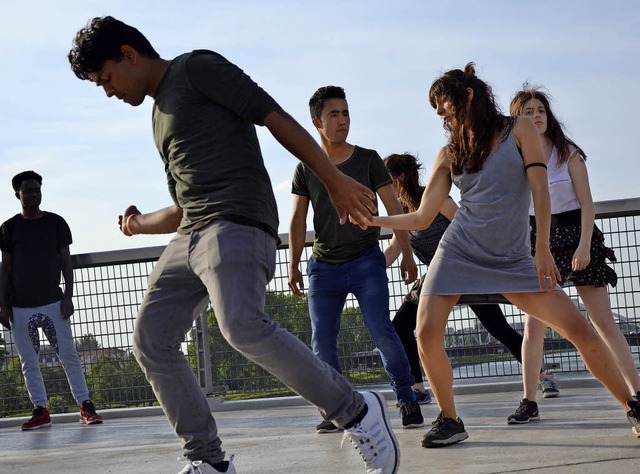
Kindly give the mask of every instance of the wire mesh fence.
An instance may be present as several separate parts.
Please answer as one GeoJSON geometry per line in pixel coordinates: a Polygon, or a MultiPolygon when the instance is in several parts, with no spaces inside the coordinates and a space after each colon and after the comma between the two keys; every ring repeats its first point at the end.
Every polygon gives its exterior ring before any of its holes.
{"type": "MultiPolygon", "coordinates": [[[[74,267],[76,312],[72,318],[72,327],[92,398],[99,408],[142,406],[157,403],[152,391],[132,353],[132,334],[136,314],[146,289],[148,276],[163,247],[73,255],[74,267]]],[[[220,334],[213,312],[210,308],[196,320],[182,347],[206,394],[222,392],[230,397],[245,398],[283,395],[291,393],[280,381],[233,350],[220,334]]],[[[640,226],[640,199],[598,203],[596,222],[605,235],[605,241],[616,252],[617,262],[612,264],[618,275],[617,287],[609,289],[611,305],[616,319],[637,361],[639,353],[640,319],[637,315],[640,301],[640,265],[638,241],[640,226]]],[[[504,346],[492,337],[479,322],[467,305],[457,305],[450,316],[444,343],[453,365],[455,379],[472,379],[521,375],[521,367],[504,346]]],[[[376,348],[363,324],[357,300],[350,294],[345,305],[338,343],[339,356],[344,375],[356,386],[379,385],[389,381],[376,348]]],[[[268,286],[266,312],[276,321],[310,346],[311,330],[306,298],[292,295],[288,288],[288,249],[285,243],[278,250],[275,276],[268,286]]],[[[9,331],[4,330],[0,342],[0,417],[30,412],[31,407],[21,371],[19,359],[9,331]]],[[[61,362],[41,333],[40,362],[49,397],[49,407],[56,412],[77,410],[61,362]]],[[[549,329],[545,341],[545,363],[557,373],[584,371],[584,366],[572,345],[549,329]]],[[[398,263],[388,269],[391,316],[396,312],[409,288],[402,281],[398,263]]],[[[507,320],[519,333],[523,331],[524,315],[512,305],[500,304],[507,320]]],[[[302,273],[311,254],[312,235],[309,233],[301,261],[302,273]]],[[[583,310],[582,304],[573,286],[565,290],[583,310]]],[[[379,244],[383,248],[388,244],[391,233],[385,230],[379,244]]]]}

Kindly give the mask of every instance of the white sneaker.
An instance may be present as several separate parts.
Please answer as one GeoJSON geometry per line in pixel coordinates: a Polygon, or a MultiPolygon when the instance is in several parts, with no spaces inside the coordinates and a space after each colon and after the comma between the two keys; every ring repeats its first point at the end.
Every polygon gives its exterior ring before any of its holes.
{"type": "Polygon", "coordinates": [[[216,469],[209,464],[205,462],[201,461],[191,461],[177,474],[236,474],[235,468],[233,464],[233,460],[234,456],[232,455],[229,460],[229,463],[226,471],[220,471],[216,469]]]}
{"type": "Polygon", "coordinates": [[[364,418],[354,426],[344,431],[342,443],[348,438],[365,461],[367,474],[395,474],[398,470],[400,463],[400,452],[396,438],[391,428],[386,409],[387,405],[382,396],[375,392],[362,392],[368,411],[364,418]]]}

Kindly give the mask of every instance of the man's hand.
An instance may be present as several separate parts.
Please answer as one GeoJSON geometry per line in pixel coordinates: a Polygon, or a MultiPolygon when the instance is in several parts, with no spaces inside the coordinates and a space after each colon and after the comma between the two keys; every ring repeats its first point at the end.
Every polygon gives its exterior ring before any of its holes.
{"type": "Polygon", "coordinates": [[[326,183],[328,192],[333,205],[337,211],[341,225],[349,220],[365,230],[371,216],[378,210],[374,204],[375,195],[372,190],[363,185],[342,173],[338,173],[335,180],[330,183],[326,183]]]}
{"type": "Polygon", "coordinates": [[[129,205],[125,210],[123,214],[118,216],[118,226],[120,230],[124,235],[129,236],[135,235],[134,234],[131,229],[131,224],[128,217],[135,215],[140,215],[141,213],[135,205],[129,205]]]}
{"type": "Polygon", "coordinates": [[[0,322],[6,329],[11,330],[11,324],[13,321],[13,312],[11,306],[2,306],[0,309],[0,322]]]}
{"type": "Polygon", "coordinates": [[[300,270],[298,268],[290,269],[289,274],[288,285],[294,295],[299,296],[304,296],[304,285],[303,276],[300,270]]]}
{"type": "Polygon", "coordinates": [[[418,269],[414,260],[411,255],[407,258],[403,256],[400,267],[401,271],[401,275],[406,285],[413,283],[417,279],[418,275],[418,269]]]}
{"type": "Polygon", "coordinates": [[[73,302],[71,297],[66,297],[65,295],[61,301],[60,307],[61,309],[61,314],[64,320],[65,319],[69,319],[72,315],[74,312],[74,307],[73,302]]]}

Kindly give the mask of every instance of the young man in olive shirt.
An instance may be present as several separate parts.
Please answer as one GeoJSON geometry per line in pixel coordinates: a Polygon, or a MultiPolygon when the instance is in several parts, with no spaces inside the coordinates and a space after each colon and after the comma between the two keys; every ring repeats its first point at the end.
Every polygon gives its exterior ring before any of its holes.
{"type": "MultiPolygon", "coordinates": [[[[309,203],[313,205],[315,237],[312,256],[307,265],[309,280],[308,302],[312,328],[312,347],[317,356],[340,372],[337,343],[342,311],[349,293],[354,294],[361,308],[364,323],[379,351],[398,401],[403,427],[410,428],[421,426],[424,421],[412,387],[414,380],[404,348],[390,320],[389,309],[389,294],[385,258],[379,246],[380,227],[371,227],[364,229],[352,224],[341,225],[331,209],[331,204],[325,188],[312,170],[302,162],[296,168],[293,179],[294,209],[290,227],[290,266],[289,285],[294,294],[301,296],[304,290],[302,274],[299,265],[306,234],[306,221],[309,203]]],[[[309,103],[312,121],[320,136],[321,145],[338,169],[367,187],[380,196],[389,214],[402,213],[390,176],[381,158],[375,151],[352,145],[347,142],[350,123],[349,111],[344,89],[334,86],[327,86],[316,90],[309,103]]],[[[402,250],[401,268],[407,283],[416,280],[417,272],[407,231],[395,231],[402,250]]],[[[326,419],[315,428],[320,433],[337,431],[338,427],[326,419]]]]}
{"type": "Polygon", "coordinates": [[[103,87],[108,97],[114,96],[136,107],[148,96],[153,97],[153,134],[166,171],[173,206],[143,215],[132,205],[118,219],[123,234],[177,232],[155,266],[134,329],[134,352],[177,435],[182,438],[185,457],[190,461],[180,473],[235,473],[233,462],[225,461],[218,433],[206,399],[179,346],[192,326],[195,315],[211,301],[222,334],[235,349],[273,374],[321,410],[324,415],[346,429],[348,437],[363,457],[369,472],[396,473],[399,465],[399,450],[385,414],[385,403],[376,393],[355,393],[344,378],[320,360],[298,339],[269,320],[264,311],[266,285],[274,274],[278,225],[275,199],[260,151],[254,124],[266,126],[279,142],[307,164],[325,181],[342,222],[349,216],[360,223],[364,214],[375,210],[369,190],[338,172],[304,129],[240,69],[212,51],[196,51],[178,56],[171,61],[163,60],[139,31],[111,17],[96,18],[77,34],[69,58],[75,75],[103,87]]]}

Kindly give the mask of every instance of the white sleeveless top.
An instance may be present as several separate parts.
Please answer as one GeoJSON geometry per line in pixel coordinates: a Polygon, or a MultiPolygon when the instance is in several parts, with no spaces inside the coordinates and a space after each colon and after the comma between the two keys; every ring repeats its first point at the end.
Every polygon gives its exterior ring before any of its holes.
{"type": "MultiPolygon", "coordinates": [[[[547,165],[547,172],[549,184],[549,190],[551,206],[551,214],[557,214],[573,210],[580,209],[580,204],[576,194],[568,167],[568,162],[558,166],[558,155],[556,147],[553,147],[549,161],[547,165]]],[[[529,215],[534,216],[534,211],[533,200],[531,200],[529,215]]],[[[571,153],[575,153],[575,149],[571,148],[571,153]]],[[[577,159],[583,159],[578,153],[577,159]]]]}

